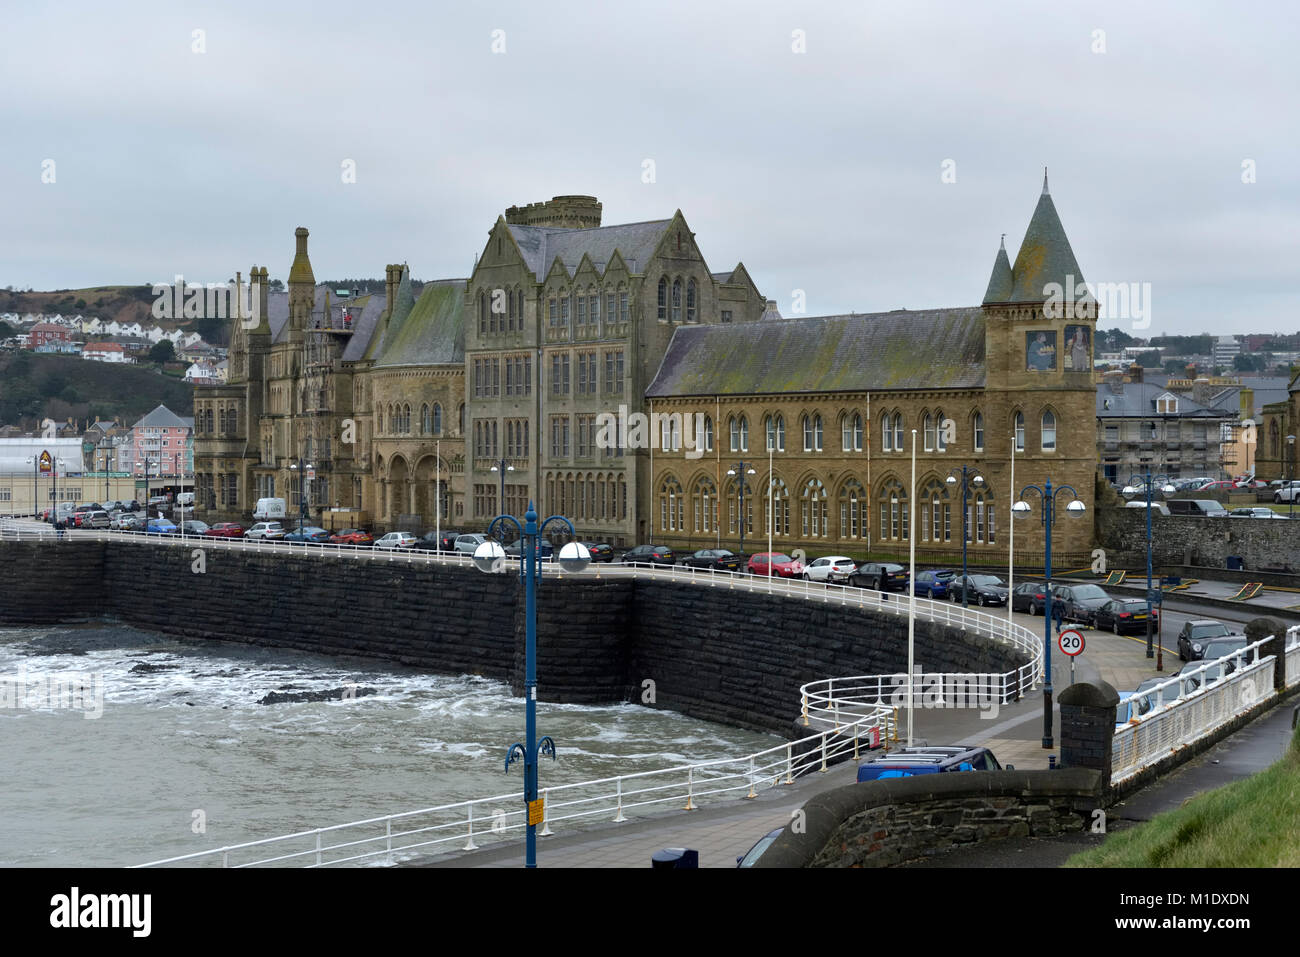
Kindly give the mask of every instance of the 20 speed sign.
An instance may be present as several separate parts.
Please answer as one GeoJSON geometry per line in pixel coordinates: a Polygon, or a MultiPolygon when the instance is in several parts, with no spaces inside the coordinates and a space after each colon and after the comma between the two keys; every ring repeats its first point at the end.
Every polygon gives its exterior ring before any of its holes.
{"type": "Polygon", "coordinates": [[[1083,634],[1076,629],[1065,629],[1058,634],[1058,644],[1063,654],[1073,657],[1081,654],[1086,646],[1083,634]]]}

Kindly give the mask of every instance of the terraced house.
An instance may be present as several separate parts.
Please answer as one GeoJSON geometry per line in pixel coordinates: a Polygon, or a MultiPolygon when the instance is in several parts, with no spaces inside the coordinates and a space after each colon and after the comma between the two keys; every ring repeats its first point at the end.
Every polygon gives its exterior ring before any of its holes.
{"type": "MultiPolygon", "coordinates": [[[[654,540],[687,549],[721,546],[748,552],[766,549],[769,533],[777,550],[804,549],[811,554],[906,554],[912,518],[916,519],[917,550],[929,560],[951,560],[960,553],[963,530],[962,485],[947,480],[964,465],[977,469],[983,481],[967,483],[966,536],[975,558],[1006,560],[1012,491],[1011,458],[1015,449],[1015,492],[1029,484],[1071,485],[1091,511],[1096,467],[1094,394],[1091,353],[1096,323],[1085,308],[1065,311],[1049,300],[1051,284],[1080,289],[1083,279],[1045,180],[1014,266],[1001,247],[980,306],[780,320],[740,327],[727,325],[677,328],[647,395],[657,419],[652,504],[654,540]],[[703,455],[686,448],[691,421],[703,423],[703,455]],[[917,462],[916,494],[909,490],[914,433],[917,462]]],[[[1093,537],[1092,517],[1068,518],[1061,502],[1052,542],[1059,555],[1085,556],[1093,537]]],[[[1031,496],[1032,516],[1016,526],[1015,551],[1042,564],[1041,501],[1031,496]]]]}

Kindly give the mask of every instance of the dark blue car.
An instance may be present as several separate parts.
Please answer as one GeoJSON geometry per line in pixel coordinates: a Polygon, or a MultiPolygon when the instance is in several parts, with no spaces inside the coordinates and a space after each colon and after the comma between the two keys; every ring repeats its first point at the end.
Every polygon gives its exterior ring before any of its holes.
{"type": "Polygon", "coordinates": [[[919,572],[916,577],[914,588],[915,596],[933,599],[941,599],[947,597],[949,584],[955,576],[956,572],[946,569],[919,572]]]}
{"type": "Polygon", "coordinates": [[[988,748],[967,746],[918,746],[901,749],[861,765],[857,777],[858,782],[945,772],[981,770],[995,771],[1003,768],[988,748]]]}

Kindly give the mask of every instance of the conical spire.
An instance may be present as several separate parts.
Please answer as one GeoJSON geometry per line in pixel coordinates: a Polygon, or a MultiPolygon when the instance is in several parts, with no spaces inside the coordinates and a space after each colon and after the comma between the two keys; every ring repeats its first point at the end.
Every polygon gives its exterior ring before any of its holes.
{"type": "Polygon", "coordinates": [[[309,232],[305,227],[299,227],[295,230],[296,244],[295,257],[291,266],[288,280],[291,285],[301,283],[315,287],[314,276],[308,256],[307,243],[309,232]]]}
{"type": "Polygon", "coordinates": [[[1050,294],[1044,290],[1049,283],[1058,283],[1062,289],[1082,289],[1084,280],[1047,187],[1045,169],[1044,188],[1030,222],[1013,267],[1014,285],[1007,302],[1041,302],[1050,294]]]}
{"type": "Polygon", "coordinates": [[[1004,302],[1009,301],[1014,287],[1013,273],[1005,246],[1005,233],[1003,235],[983,302],[987,303],[1004,302]]]}

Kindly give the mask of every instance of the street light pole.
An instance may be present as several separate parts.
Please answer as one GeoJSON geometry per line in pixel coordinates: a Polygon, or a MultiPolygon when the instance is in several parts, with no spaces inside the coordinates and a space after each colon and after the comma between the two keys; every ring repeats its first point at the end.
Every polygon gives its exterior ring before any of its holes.
{"type": "Polygon", "coordinates": [[[514,465],[508,465],[506,458],[502,458],[492,465],[490,471],[500,473],[500,494],[499,505],[503,514],[505,510],[504,493],[504,486],[505,472],[509,471],[511,472],[515,471],[514,465]]]}
{"type": "MultiPolygon", "coordinates": [[[[968,573],[967,554],[969,537],[968,520],[968,479],[977,485],[984,483],[984,478],[977,468],[972,466],[962,465],[960,469],[960,479],[962,494],[962,608],[968,607],[968,596],[967,577],[968,573]]],[[[955,484],[958,480],[958,470],[954,467],[946,480],[947,484],[955,484]]],[[[1008,593],[1008,602],[1010,597],[1008,593]]]]}
{"type": "Polygon", "coordinates": [[[1021,490],[1022,499],[1013,506],[1013,517],[1022,518],[1029,514],[1031,507],[1023,498],[1028,492],[1033,491],[1039,496],[1041,503],[1040,522],[1045,530],[1045,580],[1044,631],[1044,732],[1041,746],[1047,750],[1053,748],[1052,715],[1053,689],[1051,671],[1051,633],[1054,607],[1051,582],[1051,555],[1052,531],[1055,521],[1056,498],[1062,493],[1068,491],[1074,499],[1066,507],[1067,514],[1078,516],[1087,508],[1078,498],[1077,493],[1071,486],[1063,485],[1054,490],[1050,478],[1045,481],[1043,488],[1032,484],[1021,490]]]}
{"type": "MultiPolygon", "coordinates": [[[[727,471],[727,476],[737,476],[739,480],[739,508],[740,534],[739,543],[741,557],[744,558],[744,539],[746,522],[745,501],[745,476],[757,474],[752,467],[752,463],[747,463],[742,460],[733,468],[727,471]]],[[[771,572],[771,563],[768,562],[769,576],[771,572]]]]}
{"type": "MultiPolygon", "coordinates": [[[[1146,565],[1147,587],[1146,591],[1147,609],[1146,633],[1147,639],[1146,658],[1155,657],[1154,640],[1152,626],[1153,600],[1152,519],[1152,486],[1154,482],[1163,480],[1162,490],[1165,494],[1175,491],[1167,476],[1161,475],[1153,478],[1148,466],[1147,472],[1131,475],[1129,483],[1129,489],[1134,485],[1134,480],[1142,478],[1145,488],[1146,516],[1146,565]]],[[[1162,650],[1157,670],[1162,670],[1162,650]]]]}
{"type": "MultiPolygon", "coordinates": [[[[521,541],[521,568],[525,583],[525,710],[525,740],[509,746],[505,762],[506,771],[518,759],[523,758],[525,777],[526,848],[525,867],[536,868],[536,826],[544,817],[544,808],[538,799],[538,761],[540,755],[548,755],[554,760],[556,756],[555,741],[547,735],[538,741],[536,734],[537,673],[536,668],[536,589],[540,571],[537,552],[540,535],[553,520],[567,525],[571,538],[576,534],[570,519],[554,514],[539,525],[534,503],[530,501],[522,526],[516,518],[500,513],[488,526],[489,539],[475,550],[475,565],[485,572],[499,572],[505,569],[505,555],[500,543],[491,537],[498,524],[507,522],[515,526],[521,541]]],[[[567,571],[580,571],[590,563],[590,554],[583,545],[571,540],[560,551],[560,566],[567,571]]]]}

